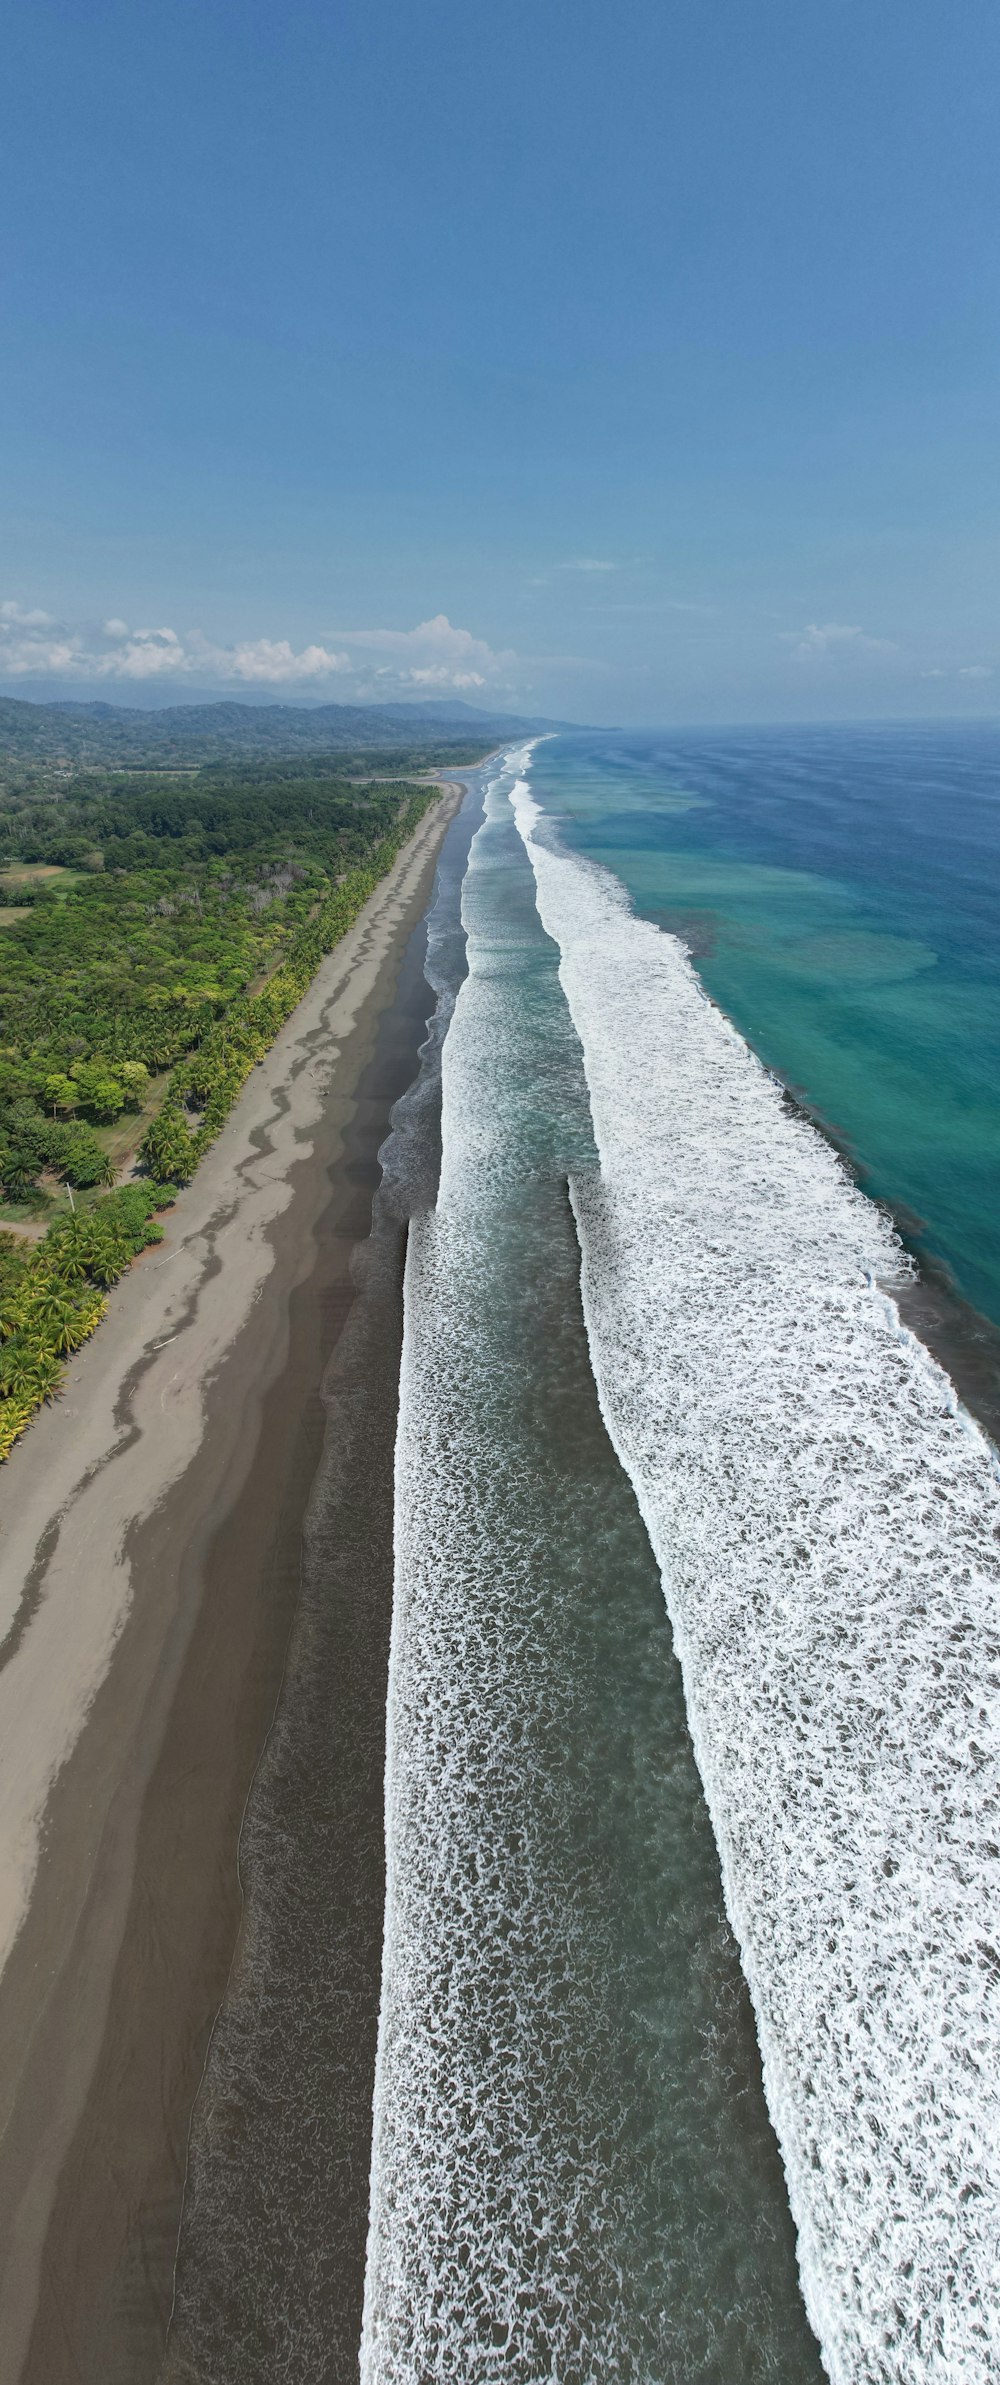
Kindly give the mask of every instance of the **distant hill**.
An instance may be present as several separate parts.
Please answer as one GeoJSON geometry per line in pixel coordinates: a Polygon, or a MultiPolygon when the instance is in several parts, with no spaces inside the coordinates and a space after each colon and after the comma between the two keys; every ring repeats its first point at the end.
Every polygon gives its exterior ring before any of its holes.
{"type": "Polygon", "coordinates": [[[535,734],[572,729],[579,724],[540,718],[528,718],[500,713],[491,714],[478,707],[458,699],[437,702],[429,699],[415,705],[388,704],[379,708],[381,714],[398,722],[412,723],[417,720],[456,724],[478,729],[486,721],[493,727],[502,726],[504,734],[535,734]]]}
{"type": "Polygon", "coordinates": [[[96,701],[43,704],[0,696],[0,760],[25,764],[151,767],[189,766],[227,759],[395,751],[403,743],[417,751],[425,745],[439,759],[470,760],[504,740],[572,725],[485,711],[458,701],[380,706],[258,704],[223,701],[148,710],[96,701]]]}

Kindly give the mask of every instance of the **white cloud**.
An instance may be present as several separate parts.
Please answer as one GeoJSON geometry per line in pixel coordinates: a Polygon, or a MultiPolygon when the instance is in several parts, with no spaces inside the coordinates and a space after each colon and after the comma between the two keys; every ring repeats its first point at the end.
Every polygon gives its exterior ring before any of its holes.
{"type": "Polygon", "coordinates": [[[816,659],[847,652],[889,653],[897,651],[894,642],[869,636],[859,626],[830,622],[824,624],[810,623],[802,630],[778,632],[780,640],[791,645],[795,654],[802,659],[816,659]]]}
{"type": "Polygon", "coordinates": [[[8,600],[0,605],[0,622],[27,629],[54,626],[51,616],[39,608],[26,609],[14,600],[8,600]]]}
{"type": "Polygon", "coordinates": [[[481,688],[487,684],[483,674],[475,671],[456,671],[444,665],[425,665],[413,668],[404,675],[404,684],[427,687],[460,689],[481,688]]]}
{"type": "Polygon", "coordinates": [[[288,640],[261,639],[242,641],[229,648],[212,644],[199,633],[191,633],[187,642],[185,667],[197,672],[200,677],[230,679],[240,683],[278,686],[323,681],[351,670],[350,658],[345,654],[332,651],[322,644],[313,643],[297,652],[288,640]]]}
{"type": "Polygon", "coordinates": [[[614,561],[587,557],[563,562],[555,567],[559,570],[582,573],[605,573],[614,572],[618,567],[614,561]]]}
{"type": "Polygon", "coordinates": [[[57,675],[72,667],[77,643],[70,632],[39,608],[25,608],[12,599],[0,603],[0,675],[9,677],[36,674],[57,675]]]}
{"type": "Polygon", "coordinates": [[[247,683],[288,684],[325,678],[350,670],[350,660],[346,654],[332,652],[316,642],[296,653],[287,640],[277,641],[260,639],[241,643],[229,651],[228,664],[233,676],[247,683]]]}
{"type": "Polygon", "coordinates": [[[387,682],[401,690],[422,688],[457,692],[472,691],[503,683],[516,658],[509,652],[498,652],[466,630],[453,626],[445,614],[438,614],[409,632],[382,629],[332,632],[348,650],[355,670],[366,675],[371,689],[387,693],[387,682]]]}
{"type": "Polygon", "coordinates": [[[929,667],[922,670],[920,675],[923,680],[933,680],[944,681],[956,678],[975,681],[989,680],[996,676],[996,667],[978,663],[948,669],[938,666],[929,667]]]}
{"type": "Polygon", "coordinates": [[[369,629],[337,632],[333,643],[314,641],[297,651],[288,639],[256,638],[223,645],[194,630],[180,634],[170,626],[132,628],[119,616],[108,617],[98,629],[74,628],[10,601],[0,605],[0,677],[8,679],[61,677],[79,681],[186,681],[280,688],[308,686],[318,691],[335,681],[341,694],[382,696],[412,692],[471,692],[503,684],[514,661],[439,614],[410,630],[369,629]]]}
{"type": "Polygon", "coordinates": [[[157,629],[140,629],[119,638],[112,652],[91,657],[91,666],[98,676],[144,679],[183,672],[189,666],[186,650],[176,632],[168,627],[157,629]]]}

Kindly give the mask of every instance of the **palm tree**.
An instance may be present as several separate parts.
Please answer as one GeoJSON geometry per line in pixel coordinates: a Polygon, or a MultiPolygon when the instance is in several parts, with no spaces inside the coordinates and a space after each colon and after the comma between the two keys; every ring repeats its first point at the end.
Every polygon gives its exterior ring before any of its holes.
{"type": "Polygon", "coordinates": [[[74,1351],[94,1331],[106,1312],[107,1303],[102,1293],[95,1290],[75,1308],[68,1348],[74,1351]]]}
{"type": "Polygon", "coordinates": [[[75,1331],[81,1310],[70,1294],[54,1283],[31,1302],[29,1314],[25,1317],[26,1327],[40,1332],[48,1349],[60,1354],[69,1354],[83,1337],[75,1331]]]}
{"type": "Polygon", "coordinates": [[[142,1156],[147,1166],[158,1178],[178,1182],[187,1182],[193,1174],[198,1154],[180,1108],[165,1106],[149,1129],[142,1145],[142,1156]]]}
{"type": "Polygon", "coordinates": [[[0,1399],[0,1463],[8,1455],[20,1433],[31,1419],[34,1404],[31,1399],[4,1397],[0,1399]]]}
{"type": "Polygon", "coordinates": [[[61,1386],[63,1370],[58,1357],[48,1354],[39,1354],[35,1362],[32,1379],[32,1393],[40,1400],[51,1400],[57,1393],[61,1386]]]}
{"type": "Polygon", "coordinates": [[[12,1154],[6,1163],[3,1188],[7,1197],[12,1203],[17,1204],[26,1201],[34,1189],[34,1181],[30,1162],[19,1154],[12,1154]]]}
{"type": "Polygon", "coordinates": [[[38,1351],[19,1337],[10,1340],[0,1352],[0,1389],[7,1396],[20,1401],[29,1400],[37,1402],[52,1397],[61,1379],[62,1371],[58,1358],[51,1352],[38,1351]]]}
{"type": "Polygon", "coordinates": [[[92,1228],[83,1219],[75,1217],[71,1220],[60,1221],[50,1230],[48,1240],[56,1261],[59,1277],[65,1282],[79,1281],[88,1273],[92,1243],[92,1228]]]}
{"type": "Polygon", "coordinates": [[[95,1237],[92,1252],[89,1262],[89,1271],[98,1285],[107,1288],[115,1283],[127,1267],[133,1254],[131,1248],[109,1236],[95,1237]]]}

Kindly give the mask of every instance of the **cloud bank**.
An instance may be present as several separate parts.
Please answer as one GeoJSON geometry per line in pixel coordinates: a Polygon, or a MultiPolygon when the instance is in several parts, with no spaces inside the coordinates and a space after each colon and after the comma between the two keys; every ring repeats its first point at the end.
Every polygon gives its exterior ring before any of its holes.
{"type": "Polygon", "coordinates": [[[473,691],[504,684],[516,660],[511,651],[496,652],[467,630],[454,627],[445,614],[439,614],[410,631],[364,630],[335,633],[348,651],[348,667],[357,671],[366,663],[373,684],[390,680],[403,688],[428,691],[473,691]]]}
{"type": "Polygon", "coordinates": [[[897,651],[894,641],[870,636],[858,625],[830,622],[824,624],[810,623],[804,629],[779,632],[779,641],[790,645],[796,655],[803,660],[818,659],[846,653],[891,654],[897,651]]]}
{"type": "Polygon", "coordinates": [[[373,629],[333,631],[297,650],[288,639],[261,637],[222,645],[196,629],[180,633],[171,626],[133,627],[116,615],[97,625],[71,625],[44,611],[9,600],[0,605],[0,680],[61,679],[100,684],[162,681],[165,687],[191,682],[322,692],[326,687],[345,698],[474,693],[506,688],[514,660],[439,614],[410,630],[373,629]]]}

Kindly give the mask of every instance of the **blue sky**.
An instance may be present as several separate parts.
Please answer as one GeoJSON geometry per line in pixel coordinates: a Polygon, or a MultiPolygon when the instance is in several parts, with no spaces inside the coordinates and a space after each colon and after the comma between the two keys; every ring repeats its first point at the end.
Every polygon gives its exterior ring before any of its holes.
{"type": "Polygon", "coordinates": [[[987,0],[677,0],[285,0],[177,0],[159,10],[126,0],[7,0],[0,154],[6,367],[0,385],[0,676],[9,693],[92,692],[113,700],[195,701],[203,688],[310,699],[448,695],[612,723],[1000,711],[998,398],[1000,394],[1000,11],[987,0]]]}

